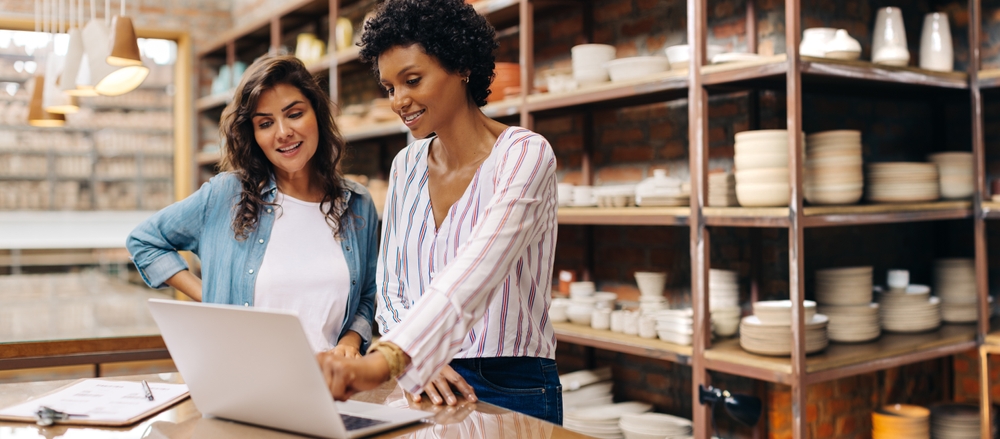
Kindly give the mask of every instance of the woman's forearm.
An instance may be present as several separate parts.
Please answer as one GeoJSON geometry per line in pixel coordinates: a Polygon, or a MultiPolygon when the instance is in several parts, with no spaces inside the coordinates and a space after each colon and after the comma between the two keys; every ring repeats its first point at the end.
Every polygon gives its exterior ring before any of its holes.
{"type": "Polygon", "coordinates": [[[192,274],[189,270],[182,270],[165,281],[166,284],[174,288],[188,296],[195,301],[202,301],[202,284],[201,279],[192,274]]]}

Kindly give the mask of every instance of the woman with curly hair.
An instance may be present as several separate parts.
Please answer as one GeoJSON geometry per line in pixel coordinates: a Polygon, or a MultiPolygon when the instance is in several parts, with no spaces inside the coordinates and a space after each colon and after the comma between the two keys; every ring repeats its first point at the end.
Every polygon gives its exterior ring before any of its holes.
{"type": "Polygon", "coordinates": [[[168,206],[138,226],[130,235],[126,244],[144,281],[153,288],[173,287],[193,299],[206,302],[291,310],[298,314],[313,350],[343,357],[359,357],[371,340],[374,309],[376,263],[378,244],[378,218],[371,197],[363,187],[343,178],[337,169],[345,144],[335,124],[332,103],[302,63],[291,55],[261,58],[248,68],[223,116],[220,130],[227,143],[223,149],[222,172],[186,199],[168,206]],[[193,251],[202,260],[202,279],[192,274],[177,250],[193,251]]]}
{"type": "Polygon", "coordinates": [[[393,161],[385,210],[378,268],[378,321],[383,337],[363,359],[351,361],[320,355],[320,361],[332,394],[341,399],[394,377],[410,394],[425,392],[434,403],[456,404],[455,388],[468,400],[480,400],[561,424],[561,391],[555,361],[555,337],[548,315],[557,227],[556,164],[552,149],[541,135],[492,120],[482,112],[494,70],[495,30],[463,0],[387,0],[363,28],[361,57],[374,65],[376,76],[390,97],[392,107],[418,140],[399,153],[393,161]]]}

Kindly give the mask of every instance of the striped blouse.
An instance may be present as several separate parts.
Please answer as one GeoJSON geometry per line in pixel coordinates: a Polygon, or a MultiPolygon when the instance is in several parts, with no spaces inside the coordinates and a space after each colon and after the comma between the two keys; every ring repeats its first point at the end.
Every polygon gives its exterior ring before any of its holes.
{"type": "Polygon", "coordinates": [[[383,221],[382,241],[376,278],[378,295],[377,319],[385,340],[393,342],[411,357],[412,363],[398,380],[407,391],[418,392],[452,358],[527,356],[554,359],[556,341],[548,315],[557,230],[556,161],[549,143],[540,135],[523,128],[509,126],[499,137],[489,157],[483,162],[460,199],[450,209],[440,228],[436,228],[428,188],[428,151],[431,140],[418,140],[399,153],[393,161],[383,221]]]}

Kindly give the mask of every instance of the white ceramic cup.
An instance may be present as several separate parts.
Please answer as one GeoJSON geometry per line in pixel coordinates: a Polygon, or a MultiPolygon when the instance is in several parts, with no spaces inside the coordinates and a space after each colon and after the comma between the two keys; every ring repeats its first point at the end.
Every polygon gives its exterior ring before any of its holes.
{"type": "Polygon", "coordinates": [[[921,38],[919,66],[924,69],[938,71],[952,71],[954,62],[953,47],[947,13],[928,13],[924,20],[921,38]]]}
{"type": "Polygon", "coordinates": [[[616,311],[611,311],[609,319],[610,319],[610,330],[614,332],[623,332],[624,328],[624,324],[626,313],[629,311],[623,310],[614,310],[616,311]]]}
{"type": "Polygon", "coordinates": [[[651,314],[643,315],[639,318],[639,322],[638,335],[642,338],[646,338],[651,339],[657,337],[656,326],[657,322],[655,316],[651,314]]]}
{"type": "Polygon", "coordinates": [[[594,204],[594,199],[593,190],[592,186],[575,186],[573,189],[573,204],[581,206],[588,206],[594,204]]]}
{"type": "Polygon", "coordinates": [[[592,311],[591,327],[595,329],[604,330],[610,329],[611,325],[611,316],[612,310],[605,308],[599,308],[592,311]]]}
{"type": "Polygon", "coordinates": [[[577,282],[571,282],[569,286],[569,290],[571,298],[590,297],[595,293],[596,287],[594,283],[589,281],[581,281],[577,282]]]}
{"type": "Polygon", "coordinates": [[[892,289],[906,289],[909,285],[909,274],[908,270],[896,269],[892,269],[887,272],[887,286],[892,289]]]}
{"type": "Polygon", "coordinates": [[[623,333],[627,335],[638,335],[639,327],[639,321],[640,313],[633,311],[625,311],[623,318],[623,333]]]}
{"type": "Polygon", "coordinates": [[[909,60],[909,55],[902,13],[898,7],[886,7],[878,10],[872,40],[872,62],[877,64],[900,65],[906,65],[909,60]]]}
{"type": "Polygon", "coordinates": [[[549,317],[552,322],[564,322],[568,320],[567,312],[570,302],[568,299],[553,299],[549,309],[549,317]]]}
{"type": "Polygon", "coordinates": [[[574,198],[574,184],[570,183],[559,183],[557,186],[557,190],[558,204],[561,206],[569,205],[573,203],[574,198]]]}

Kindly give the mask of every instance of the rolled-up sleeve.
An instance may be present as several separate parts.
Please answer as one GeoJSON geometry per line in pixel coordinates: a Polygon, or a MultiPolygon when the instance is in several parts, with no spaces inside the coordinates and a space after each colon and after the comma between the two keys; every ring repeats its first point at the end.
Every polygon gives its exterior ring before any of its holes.
{"type": "Polygon", "coordinates": [[[207,207],[213,188],[211,180],[192,195],[161,210],[140,224],[131,232],[126,241],[126,246],[143,280],[152,288],[166,288],[166,280],[182,270],[188,269],[188,265],[177,251],[198,251],[199,239],[205,224],[207,207]]]}
{"type": "Polygon", "coordinates": [[[397,380],[407,391],[418,392],[458,352],[471,327],[483,317],[500,284],[508,275],[524,248],[554,222],[554,194],[556,162],[551,148],[541,136],[535,135],[516,140],[497,161],[495,180],[496,191],[483,212],[482,218],[457,256],[430,284],[427,291],[410,312],[384,339],[398,346],[411,357],[411,364],[397,380]]]}

